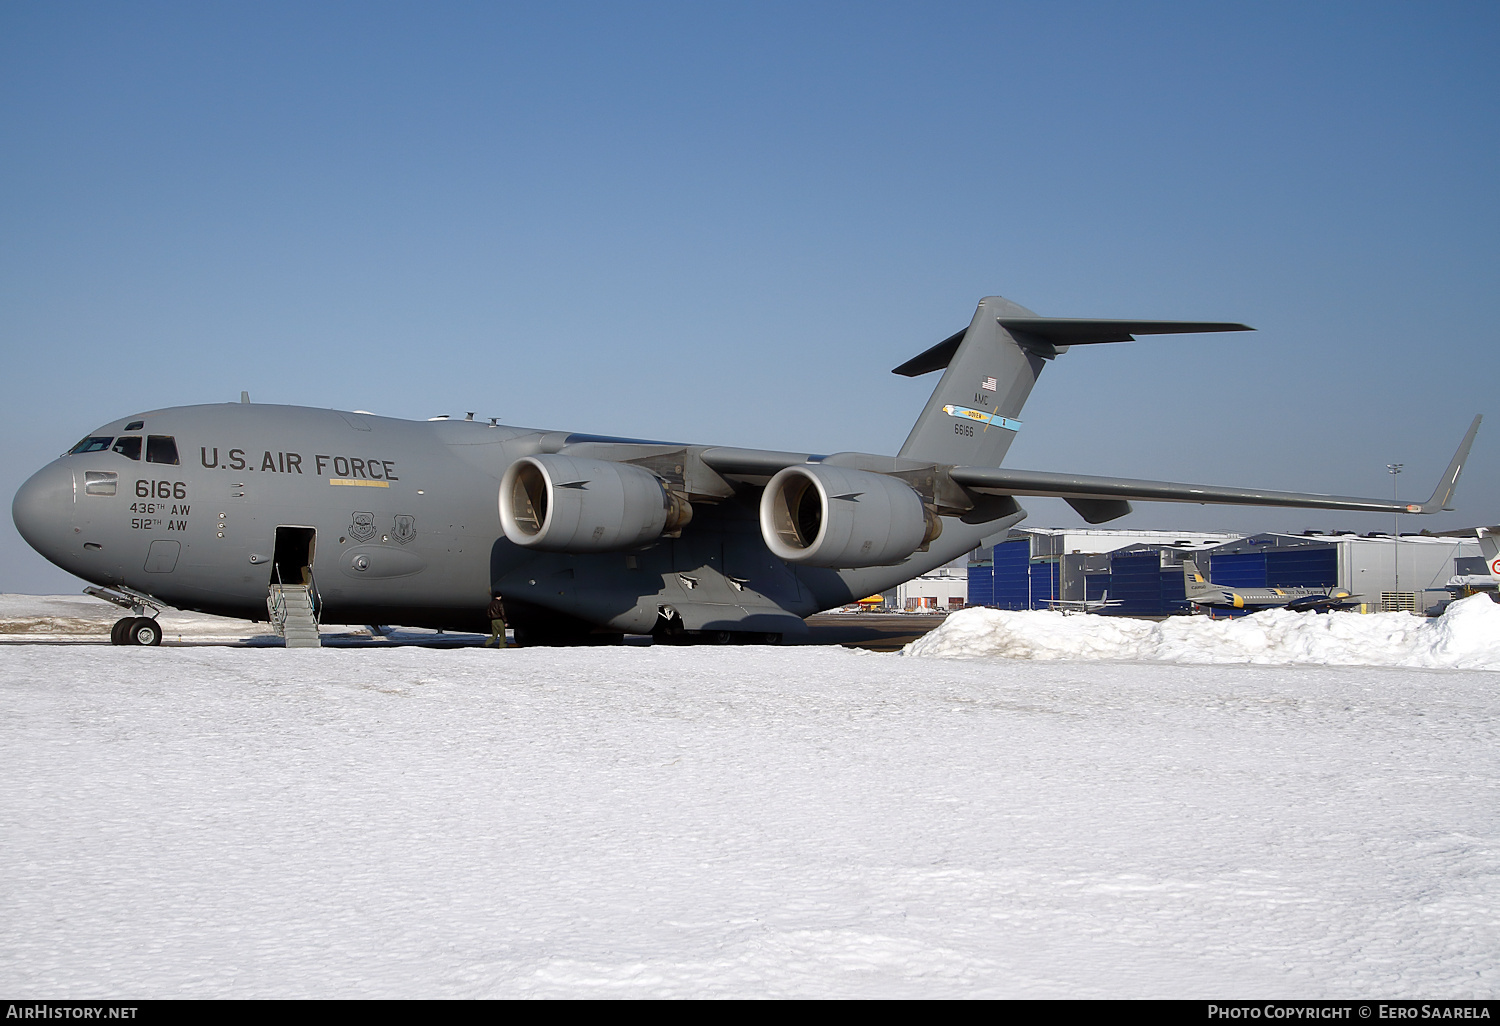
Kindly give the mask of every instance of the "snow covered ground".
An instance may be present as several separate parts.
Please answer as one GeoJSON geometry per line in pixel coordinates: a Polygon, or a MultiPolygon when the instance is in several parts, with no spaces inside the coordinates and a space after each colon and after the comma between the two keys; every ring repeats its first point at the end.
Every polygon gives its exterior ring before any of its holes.
{"type": "Polygon", "coordinates": [[[1023,996],[1492,997],[1500,990],[1500,676],[1481,670],[1133,662],[1071,659],[917,658],[824,648],[326,649],[0,645],[0,992],[17,997],[382,996],[1023,996]]]}

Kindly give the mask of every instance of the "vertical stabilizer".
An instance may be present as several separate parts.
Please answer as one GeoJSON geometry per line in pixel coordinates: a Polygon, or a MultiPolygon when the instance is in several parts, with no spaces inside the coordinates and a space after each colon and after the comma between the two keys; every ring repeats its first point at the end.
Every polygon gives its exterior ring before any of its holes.
{"type": "Polygon", "coordinates": [[[1500,584],[1500,539],[1491,531],[1485,528],[1476,529],[1481,550],[1484,557],[1490,575],[1496,582],[1500,584]]]}
{"type": "Polygon", "coordinates": [[[1200,571],[1194,559],[1188,557],[1183,563],[1185,597],[1191,602],[1213,599],[1218,600],[1224,597],[1223,590],[1210,582],[1205,574],[1200,571]]]}
{"type": "Polygon", "coordinates": [[[1021,426],[1019,415],[1046,360],[1054,353],[1045,346],[1023,347],[998,320],[1003,317],[1035,317],[1032,312],[999,296],[982,299],[967,331],[928,352],[957,343],[935,390],[900,451],[899,456],[957,465],[998,467],[1021,426]]]}

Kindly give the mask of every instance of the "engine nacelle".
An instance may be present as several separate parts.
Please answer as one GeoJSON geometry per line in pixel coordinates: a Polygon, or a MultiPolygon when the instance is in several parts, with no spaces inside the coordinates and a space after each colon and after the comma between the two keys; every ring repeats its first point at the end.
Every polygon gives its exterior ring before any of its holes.
{"type": "Polygon", "coordinates": [[[761,497],[759,514],[763,540],[774,555],[790,562],[816,566],[844,568],[889,565],[900,562],[941,533],[941,520],[926,508],[918,494],[898,478],[835,466],[808,464],[784,468],[769,481],[761,497]]]}
{"type": "Polygon", "coordinates": [[[502,478],[499,491],[499,515],[506,537],[516,545],[545,551],[587,553],[626,549],[644,545],[666,534],[677,532],[692,518],[691,504],[650,471],[630,464],[553,454],[520,458],[509,466],[502,478]]]}

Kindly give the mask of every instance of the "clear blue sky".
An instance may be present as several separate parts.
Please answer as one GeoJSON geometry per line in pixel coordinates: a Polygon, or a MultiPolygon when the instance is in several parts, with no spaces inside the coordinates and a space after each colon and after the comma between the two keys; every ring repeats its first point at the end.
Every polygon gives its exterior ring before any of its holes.
{"type": "MultiPolygon", "coordinates": [[[[1475,411],[1488,414],[1453,512],[1421,522],[1438,529],[1500,520],[1500,352],[1496,346],[1500,5],[1485,3],[584,4],[42,3],[0,4],[0,419],[0,491],[8,498],[28,475],[98,424],[140,409],[236,399],[360,409],[413,418],[473,410],[514,424],[763,447],[895,452],[936,380],[892,377],[889,369],[968,323],[978,297],[1000,293],[1043,314],[1245,320],[1260,331],[1076,349],[1048,368],[1029,405],[1009,466],[1349,493],[1389,495],[1388,461],[1404,461],[1403,492],[1424,498],[1475,411]]],[[[1120,526],[1217,529],[1388,528],[1389,517],[1144,504],[1120,526]]],[[[79,585],[27,549],[7,517],[0,531],[0,591],[72,591],[79,585]]],[[[1061,501],[1027,500],[1034,525],[1079,524],[1061,501]]]]}

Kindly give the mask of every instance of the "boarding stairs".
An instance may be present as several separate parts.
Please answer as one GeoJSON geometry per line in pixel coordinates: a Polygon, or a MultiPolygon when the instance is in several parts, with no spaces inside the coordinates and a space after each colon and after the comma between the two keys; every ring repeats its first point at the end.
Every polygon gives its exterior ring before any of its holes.
{"type": "Polygon", "coordinates": [[[270,584],[267,605],[270,621],[277,634],[284,638],[286,648],[321,647],[321,641],[311,584],[284,584],[279,582],[270,584]]]}

